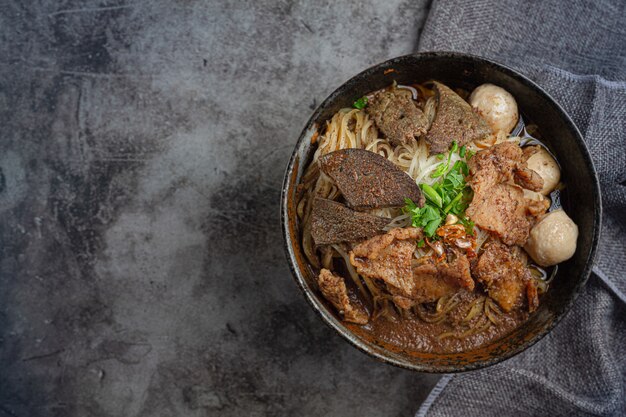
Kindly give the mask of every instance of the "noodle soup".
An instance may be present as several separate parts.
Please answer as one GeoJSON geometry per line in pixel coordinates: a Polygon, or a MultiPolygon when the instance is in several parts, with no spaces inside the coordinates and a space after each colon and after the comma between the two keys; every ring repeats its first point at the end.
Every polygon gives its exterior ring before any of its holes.
{"type": "Polygon", "coordinates": [[[576,247],[578,228],[559,205],[559,193],[563,188],[558,162],[540,140],[541,127],[524,123],[514,98],[500,87],[485,83],[470,93],[435,82],[407,86],[393,85],[357,99],[352,108],[344,108],[335,113],[317,135],[317,148],[302,177],[296,210],[301,234],[302,249],[317,277],[318,290],[355,334],[365,334],[382,345],[422,352],[446,353],[470,350],[507,334],[531,316],[548,290],[558,264],[572,256],[576,247]]]}

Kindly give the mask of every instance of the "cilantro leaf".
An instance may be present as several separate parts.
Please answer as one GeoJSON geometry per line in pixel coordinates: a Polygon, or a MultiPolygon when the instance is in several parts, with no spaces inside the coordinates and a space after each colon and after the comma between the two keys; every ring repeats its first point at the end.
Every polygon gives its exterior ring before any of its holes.
{"type": "Polygon", "coordinates": [[[367,96],[364,96],[358,99],[353,103],[353,107],[360,110],[366,107],[367,103],[368,105],[368,100],[367,96]]]}

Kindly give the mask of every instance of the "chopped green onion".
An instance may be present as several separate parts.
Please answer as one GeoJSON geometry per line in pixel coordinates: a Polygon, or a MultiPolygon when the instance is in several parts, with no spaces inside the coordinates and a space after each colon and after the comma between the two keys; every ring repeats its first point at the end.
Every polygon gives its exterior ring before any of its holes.
{"type": "Polygon", "coordinates": [[[443,211],[447,214],[452,208],[457,203],[460,201],[463,195],[463,191],[459,192],[449,204],[445,207],[443,211]]]}
{"type": "Polygon", "coordinates": [[[462,146],[459,152],[459,154],[461,157],[465,157],[466,151],[466,146],[464,146],[466,145],[462,146]]]}
{"type": "Polygon", "coordinates": [[[425,246],[425,242],[424,239],[422,239],[417,243],[417,247],[420,248],[424,247],[425,246]]]}
{"type": "Polygon", "coordinates": [[[442,160],[444,159],[445,155],[441,153],[436,155],[437,159],[442,160]]]}
{"type": "Polygon", "coordinates": [[[426,197],[438,207],[441,208],[443,204],[441,196],[438,194],[434,188],[427,184],[421,184],[421,188],[426,197]]]}
{"type": "Polygon", "coordinates": [[[368,100],[367,96],[364,96],[358,99],[353,103],[353,107],[360,110],[366,107],[367,103],[368,105],[368,100]]]}

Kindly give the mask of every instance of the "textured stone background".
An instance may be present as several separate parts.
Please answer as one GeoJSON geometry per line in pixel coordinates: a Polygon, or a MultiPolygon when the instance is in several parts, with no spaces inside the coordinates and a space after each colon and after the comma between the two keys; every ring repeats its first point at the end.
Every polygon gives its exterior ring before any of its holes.
{"type": "Polygon", "coordinates": [[[138,2],[0,1],[0,416],[102,416],[411,415],[436,379],[375,362],[336,336],[311,312],[290,276],[283,253],[277,218],[281,178],[296,137],[316,104],[351,75],[375,63],[413,50],[427,11],[426,1],[304,2],[167,0],[138,2]]]}

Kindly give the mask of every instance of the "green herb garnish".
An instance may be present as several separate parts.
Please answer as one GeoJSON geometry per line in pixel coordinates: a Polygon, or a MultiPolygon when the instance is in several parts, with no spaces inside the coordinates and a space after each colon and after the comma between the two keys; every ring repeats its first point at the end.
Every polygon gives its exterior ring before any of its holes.
{"type": "Polygon", "coordinates": [[[425,246],[425,242],[424,239],[420,239],[422,240],[418,241],[417,246],[419,248],[421,248],[425,246]]]}
{"type": "Polygon", "coordinates": [[[422,191],[428,200],[429,200],[435,205],[440,208],[442,207],[443,203],[442,197],[439,194],[434,188],[426,184],[421,184],[420,187],[422,191]]]}
{"type": "MultiPolygon", "coordinates": [[[[443,163],[438,165],[434,172],[431,174],[431,178],[437,178],[441,176],[446,172],[448,171],[449,166],[451,159],[452,154],[457,151],[458,147],[457,142],[453,140],[453,143],[449,153],[447,161],[443,163]]],[[[438,157],[443,154],[440,154],[439,153],[439,155],[437,155],[438,159],[443,159],[438,157]]]]}
{"type": "Polygon", "coordinates": [[[353,107],[360,110],[366,107],[367,103],[368,105],[368,100],[367,96],[364,96],[358,99],[353,103],[353,107]]]}
{"type": "Polygon", "coordinates": [[[466,145],[462,146],[459,152],[459,154],[461,157],[465,157],[466,151],[466,146],[464,146],[466,145]]]}
{"type": "Polygon", "coordinates": [[[472,189],[465,183],[465,178],[469,173],[467,163],[463,161],[456,161],[450,168],[451,153],[456,151],[458,147],[454,141],[447,161],[439,165],[431,178],[441,178],[431,185],[425,184],[419,184],[426,199],[425,205],[421,208],[417,207],[413,201],[406,199],[403,211],[411,215],[413,227],[421,227],[427,237],[437,239],[436,232],[448,214],[453,214],[459,217],[459,221],[465,226],[468,233],[473,234],[473,223],[463,215],[473,197],[472,189]]]}

